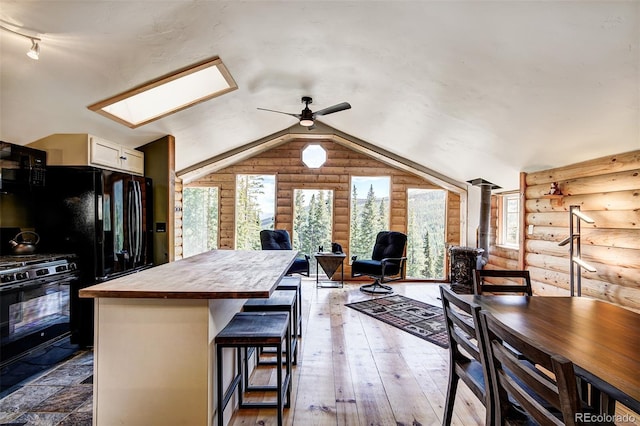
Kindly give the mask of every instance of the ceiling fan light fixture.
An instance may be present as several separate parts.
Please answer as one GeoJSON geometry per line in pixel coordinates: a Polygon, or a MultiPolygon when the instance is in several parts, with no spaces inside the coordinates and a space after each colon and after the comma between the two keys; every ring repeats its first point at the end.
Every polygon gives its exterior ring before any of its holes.
{"type": "Polygon", "coordinates": [[[302,101],[305,105],[305,107],[300,114],[291,113],[285,112],[262,108],[256,108],[259,110],[268,111],[292,116],[298,119],[301,126],[309,127],[310,131],[313,127],[316,116],[322,116],[352,108],[350,104],[346,102],[343,102],[321,110],[314,112],[309,109],[309,105],[313,102],[311,97],[307,96],[302,97],[302,101]]]}
{"type": "Polygon", "coordinates": [[[312,111],[308,108],[308,104],[312,102],[311,99],[312,98],[304,97],[303,100],[306,104],[305,108],[302,111],[300,117],[300,125],[307,127],[313,126],[314,122],[314,115],[312,111]]]}
{"type": "Polygon", "coordinates": [[[28,52],[26,53],[28,57],[34,60],[38,60],[39,58],[39,54],[40,50],[38,42],[34,39],[31,39],[32,45],[28,52]]]}

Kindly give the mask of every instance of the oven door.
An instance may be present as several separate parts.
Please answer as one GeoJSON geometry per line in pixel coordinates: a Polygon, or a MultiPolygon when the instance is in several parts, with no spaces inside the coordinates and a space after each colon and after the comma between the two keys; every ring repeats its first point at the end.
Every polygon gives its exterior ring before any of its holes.
{"type": "Polygon", "coordinates": [[[21,284],[5,285],[0,287],[0,364],[6,364],[43,344],[69,334],[70,326],[70,289],[73,281],[77,279],[75,274],[63,274],[44,280],[36,280],[21,284]]]}

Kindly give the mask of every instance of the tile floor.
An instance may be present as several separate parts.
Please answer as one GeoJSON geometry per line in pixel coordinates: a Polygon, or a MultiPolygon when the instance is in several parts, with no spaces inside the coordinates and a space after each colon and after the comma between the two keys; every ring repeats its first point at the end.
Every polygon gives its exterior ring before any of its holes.
{"type": "Polygon", "coordinates": [[[24,426],[28,425],[41,426],[90,426],[92,422],[92,403],[93,351],[79,351],[70,359],[25,381],[12,392],[0,399],[0,426],[24,426]]]}
{"type": "Polygon", "coordinates": [[[70,342],[70,337],[67,336],[53,342],[35,348],[25,355],[0,368],[0,400],[17,389],[25,383],[35,377],[40,375],[74,356],[81,349],[79,345],[70,342]]]}

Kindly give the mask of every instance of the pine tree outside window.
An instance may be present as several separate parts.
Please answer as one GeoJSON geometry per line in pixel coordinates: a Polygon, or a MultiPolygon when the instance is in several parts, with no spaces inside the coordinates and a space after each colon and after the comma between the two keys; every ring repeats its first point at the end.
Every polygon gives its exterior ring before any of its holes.
{"type": "Polygon", "coordinates": [[[239,175],[236,178],[236,220],[235,249],[240,250],[261,250],[260,231],[264,229],[274,229],[275,213],[275,175],[239,175]]]}
{"type": "Polygon", "coordinates": [[[218,248],[218,222],[219,212],[218,208],[219,202],[217,187],[184,187],[183,192],[183,257],[187,257],[218,248]]]}
{"type": "Polygon", "coordinates": [[[390,176],[378,176],[374,177],[351,177],[351,207],[350,228],[349,257],[356,255],[362,259],[370,259],[378,231],[389,231],[390,195],[390,176]]]}
{"type": "Polygon", "coordinates": [[[408,200],[407,217],[407,238],[407,277],[425,279],[443,279],[445,275],[444,261],[445,257],[445,229],[446,191],[431,189],[408,188],[407,193],[408,200]]]}
{"type": "MultiPolygon", "coordinates": [[[[294,216],[292,242],[292,247],[301,253],[312,254],[318,251],[321,245],[326,252],[331,250],[333,223],[333,190],[318,190],[294,189],[294,216]]],[[[311,262],[310,267],[310,272],[314,275],[316,266],[315,262],[311,262]]]]}

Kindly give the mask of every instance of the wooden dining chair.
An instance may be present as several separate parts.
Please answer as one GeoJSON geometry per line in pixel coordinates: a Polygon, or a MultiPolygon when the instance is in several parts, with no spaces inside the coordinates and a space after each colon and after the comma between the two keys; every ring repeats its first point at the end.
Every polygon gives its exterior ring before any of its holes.
{"type": "Polygon", "coordinates": [[[480,295],[484,293],[502,294],[503,293],[517,293],[532,296],[532,288],[530,274],[528,270],[503,270],[482,269],[475,270],[474,279],[474,288],[475,294],[480,295]],[[497,278],[500,282],[495,282],[489,283],[485,282],[485,278],[497,278]]]}
{"type": "Polygon", "coordinates": [[[568,359],[545,350],[542,345],[523,336],[494,318],[489,312],[472,311],[483,339],[482,352],[492,389],[489,393],[493,399],[491,405],[495,411],[494,416],[496,425],[522,424],[557,425],[572,425],[583,424],[577,414],[586,412],[579,395],[573,363],[568,359]],[[554,374],[544,374],[540,367],[554,374]]]}
{"type": "Polygon", "coordinates": [[[447,286],[441,284],[440,291],[448,337],[450,359],[449,366],[449,378],[446,403],[443,418],[443,425],[447,426],[451,423],[458,383],[461,379],[486,408],[486,425],[493,425],[493,419],[494,411],[491,407],[492,399],[488,393],[491,389],[486,380],[488,372],[484,370],[481,360],[483,356],[477,343],[483,340],[478,335],[479,330],[475,325],[472,313],[476,311],[476,317],[479,313],[480,307],[462,300],[447,286]]]}

